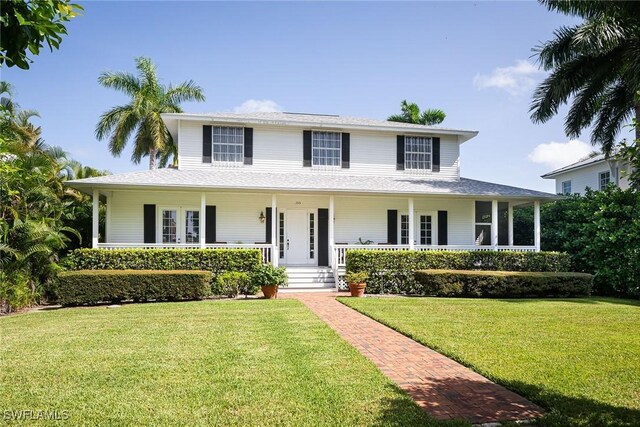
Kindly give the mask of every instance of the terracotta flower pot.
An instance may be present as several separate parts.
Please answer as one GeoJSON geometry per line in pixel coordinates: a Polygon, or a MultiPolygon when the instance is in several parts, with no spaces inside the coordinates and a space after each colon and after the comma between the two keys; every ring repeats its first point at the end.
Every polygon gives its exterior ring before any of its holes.
{"type": "Polygon", "coordinates": [[[278,286],[274,285],[270,285],[272,286],[261,286],[261,289],[263,293],[265,298],[270,299],[272,299],[277,298],[278,290],[278,286]]]}
{"type": "Polygon", "coordinates": [[[349,286],[350,292],[352,297],[362,297],[364,294],[366,286],[366,283],[350,283],[349,286]]]}

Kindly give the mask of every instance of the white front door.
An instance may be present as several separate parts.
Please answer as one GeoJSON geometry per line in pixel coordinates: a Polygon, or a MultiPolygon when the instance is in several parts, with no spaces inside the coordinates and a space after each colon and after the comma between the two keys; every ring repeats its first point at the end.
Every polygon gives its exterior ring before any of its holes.
{"type": "Polygon", "coordinates": [[[310,260],[309,239],[309,219],[307,210],[294,209],[286,211],[285,259],[287,265],[303,265],[308,264],[315,260],[310,260]]]}

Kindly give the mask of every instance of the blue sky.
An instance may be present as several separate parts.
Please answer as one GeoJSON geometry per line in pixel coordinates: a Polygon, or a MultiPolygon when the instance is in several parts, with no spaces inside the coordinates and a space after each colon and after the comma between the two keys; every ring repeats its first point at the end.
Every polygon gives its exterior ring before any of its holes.
{"type": "Polygon", "coordinates": [[[183,104],[185,112],[231,111],[242,107],[274,107],[287,111],[326,113],[383,119],[398,111],[400,101],[405,98],[424,107],[442,108],[448,115],[442,126],[478,130],[480,135],[462,146],[461,164],[463,176],[553,192],[553,184],[538,175],[590,152],[591,147],[582,142],[569,142],[564,135],[561,115],[545,125],[531,124],[528,109],[534,85],[544,77],[532,60],[532,47],[552,37],[553,29],[576,21],[548,11],[536,2],[313,3],[121,2],[84,2],[85,13],[68,25],[68,32],[59,51],[42,53],[28,71],[2,68],[2,78],[14,84],[21,107],[39,110],[44,137],[49,144],[61,146],[84,164],[117,172],[147,168],[146,162],[134,166],[129,159],[130,151],[115,159],[108,153],[106,141],[96,141],[93,130],[100,114],[112,106],[126,102],[125,96],[99,86],[96,79],[102,70],[134,71],[134,56],[151,56],[164,83],[193,80],[205,89],[206,103],[183,104]]]}

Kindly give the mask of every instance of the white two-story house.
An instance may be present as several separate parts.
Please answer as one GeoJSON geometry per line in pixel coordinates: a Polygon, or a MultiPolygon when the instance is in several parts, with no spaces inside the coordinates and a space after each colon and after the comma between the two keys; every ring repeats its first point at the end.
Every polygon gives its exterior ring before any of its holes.
{"type": "Polygon", "coordinates": [[[565,195],[572,194],[578,194],[585,195],[587,188],[598,191],[604,190],[611,183],[623,189],[627,189],[631,186],[628,178],[629,166],[627,163],[615,158],[607,158],[603,153],[596,153],[574,163],[542,175],[543,179],[554,179],[556,184],[556,193],[565,195]]]}
{"type": "Polygon", "coordinates": [[[351,248],[397,250],[503,250],[536,251],[540,248],[540,203],[558,198],[551,194],[460,177],[459,156],[462,145],[476,136],[478,132],[384,121],[335,116],[291,113],[211,114],[182,114],[163,114],[164,120],[178,147],[178,167],[127,173],[70,181],[69,185],[94,196],[93,246],[97,248],[224,248],[245,247],[261,249],[264,262],[287,266],[293,286],[334,286],[344,270],[346,252],[351,248]],[[527,205],[535,205],[535,246],[513,246],[513,208],[527,205]],[[98,239],[98,198],[106,200],[106,235],[98,239]]]}

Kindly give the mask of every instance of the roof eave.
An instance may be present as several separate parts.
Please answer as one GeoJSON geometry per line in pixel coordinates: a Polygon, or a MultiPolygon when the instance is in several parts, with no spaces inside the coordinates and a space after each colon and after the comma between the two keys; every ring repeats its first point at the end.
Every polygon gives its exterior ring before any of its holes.
{"type": "Polygon", "coordinates": [[[429,134],[454,135],[458,136],[459,143],[463,143],[478,135],[478,131],[461,130],[453,129],[442,129],[431,127],[417,128],[405,128],[389,126],[358,125],[354,124],[325,124],[313,122],[261,119],[259,118],[250,118],[244,119],[232,117],[215,117],[205,114],[163,113],[161,115],[174,139],[177,139],[178,121],[206,121],[244,125],[249,124],[285,126],[304,128],[325,128],[334,129],[338,128],[358,130],[365,130],[387,132],[399,132],[429,134]]]}

